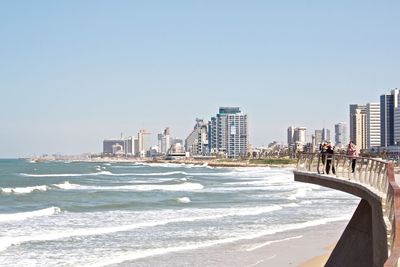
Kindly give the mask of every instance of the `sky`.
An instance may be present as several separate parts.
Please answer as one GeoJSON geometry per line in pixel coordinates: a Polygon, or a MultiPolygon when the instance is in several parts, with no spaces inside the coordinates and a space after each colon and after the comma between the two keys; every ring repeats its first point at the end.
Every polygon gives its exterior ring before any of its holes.
{"type": "Polygon", "coordinates": [[[308,127],[308,134],[323,127],[333,130],[335,122],[348,122],[348,106],[352,103],[378,102],[380,95],[400,86],[400,38],[399,1],[316,1],[305,0],[247,1],[190,1],[186,0],[154,1],[104,1],[100,0],[30,1],[0,1],[0,157],[20,157],[53,153],[74,154],[86,152],[102,152],[102,139],[126,135],[136,135],[141,127],[153,133],[152,141],[156,141],[156,134],[169,126],[174,137],[186,138],[194,126],[196,118],[208,119],[217,113],[220,106],[239,106],[249,116],[250,142],[255,146],[265,145],[272,141],[286,142],[286,128],[291,125],[308,127]]]}

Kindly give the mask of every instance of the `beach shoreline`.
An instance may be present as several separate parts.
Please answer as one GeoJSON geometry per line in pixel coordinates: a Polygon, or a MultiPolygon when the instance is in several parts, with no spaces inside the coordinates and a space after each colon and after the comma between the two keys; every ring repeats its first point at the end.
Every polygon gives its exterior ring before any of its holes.
{"type": "MultiPolygon", "coordinates": [[[[295,168],[296,166],[293,160],[289,163],[281,163],[277,164],[271,163],[254,163],[255,160],[235,160],[213,159],[179,159],[175,160],[157,159],[150,159],[128,158],[121,158],[106,157],[102,158],[80,159],[60,159],[38,158],[32,158],[27,160],[31,162],[36,163],[58,161],[65,162],[67,161],[73,163],[123,163],[146,164],[176,164],[189,165],[215,167],[238,168],[243,167],[260,167],[283,168],[295,168]]],[[[275,160],[279,161],[279,159],[275,159],[271,159],[272,163],[275,160]]]]}
{"type": "Polygon", "coordinates": [[[254,239],[246,240],[242,240],[237,242],[209,247],[182,251],[142,258],[135,260],[129,260],[117,263],[116,266],[124,267],[133,266],[167,266],[164,264],[167,260],[171,265],[171,259],[173,259],[172,265],[177,267],[184,266],[202,267],[207,266],[236,267],[324,267],[334,245],[339,239],[348,222],[342,221],[335,221],[327,224],[290,231],[279,234],[269,235],[254,239]]]}

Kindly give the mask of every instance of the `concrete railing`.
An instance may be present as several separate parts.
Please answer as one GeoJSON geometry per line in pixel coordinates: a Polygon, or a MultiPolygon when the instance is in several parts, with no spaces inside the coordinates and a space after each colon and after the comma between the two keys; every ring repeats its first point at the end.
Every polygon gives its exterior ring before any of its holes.
{"type": "Polygon", "coordinates": [[[298,156],[297,171],[323,175],[327,175],[335,177],[338,179],[350,181],[362,185],[382,199],[382,212],[385,222],[387,231],[388,253],[388,258],[384,266],[387,267],[400,267],[399,261],[400,257],[400,187],[395,180],[394,167],[393,163],[381,160],[370,158],[366,158],[358,157],[356,158],[341,154],[336,154],[332,155],[316,153],[300,153],[298,156]]]}

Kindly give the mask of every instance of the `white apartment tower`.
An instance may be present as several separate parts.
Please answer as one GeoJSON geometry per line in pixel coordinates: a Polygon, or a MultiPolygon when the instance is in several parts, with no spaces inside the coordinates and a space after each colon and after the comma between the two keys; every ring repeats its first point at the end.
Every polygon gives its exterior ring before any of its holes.
{"type": "Polygon", "coordinates": [[[160,154],[164,155],[168,154],[168,152],[171,146],[171,141],[170,130],[168,127],[160,134],[158,134],[158,145],[160,154]]]}
{"type": "Polygon", "coordinates": [[[298,127],[294,129],[294,143],[300,143],[301,145],[305,145],[306,143],[306,134],[307,128],[305,127],[298,127]]]}
{"type": "Polygon", "coordinates": [[[354,104],[350,105],[350,126],[349,124],[350,132],[350,140],[354,142],[357,145],[358,149],[367,149],[367,120],[366,109],[367,109],[366,105],[365,105],[354,104]]]}
{"type": "Polygon", "coordinates": [[[367,131],[367,145],[368,149],[380,147],[381,143],[381,126],[380,107],[380,103],[368,103],[366,107],[366,116],[367,116],[366,120],[367,126],[366,125],[367,131]]]}
{"type": "Polygon", "coordinates": [[[147,144],[146,135],[147,135],[151,134],[144,129],[140,129],[138,134],[137,145],[137,152],[136,156],[142,158],[146,157],[146,150],[148,146],[147,144]]]}

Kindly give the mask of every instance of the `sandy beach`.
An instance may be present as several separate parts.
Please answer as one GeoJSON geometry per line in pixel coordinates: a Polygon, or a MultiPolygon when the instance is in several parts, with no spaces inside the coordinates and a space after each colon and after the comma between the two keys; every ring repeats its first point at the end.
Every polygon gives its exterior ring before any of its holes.
{"type": "Polygon", "coordinates": [[[167,258],[170,265],[173,258],[174,266],[193,266],[246,267],[319,267],[324,265],[334,245],[339,239],[347,223],[342,221],[288,232],[277,235],[265,236],[260,238],[248,240],[244,240],[237,242],[223,245],[172,253],[134,261],[128,261],[117,265],[119,266],[164,266],[167,258]]]}

